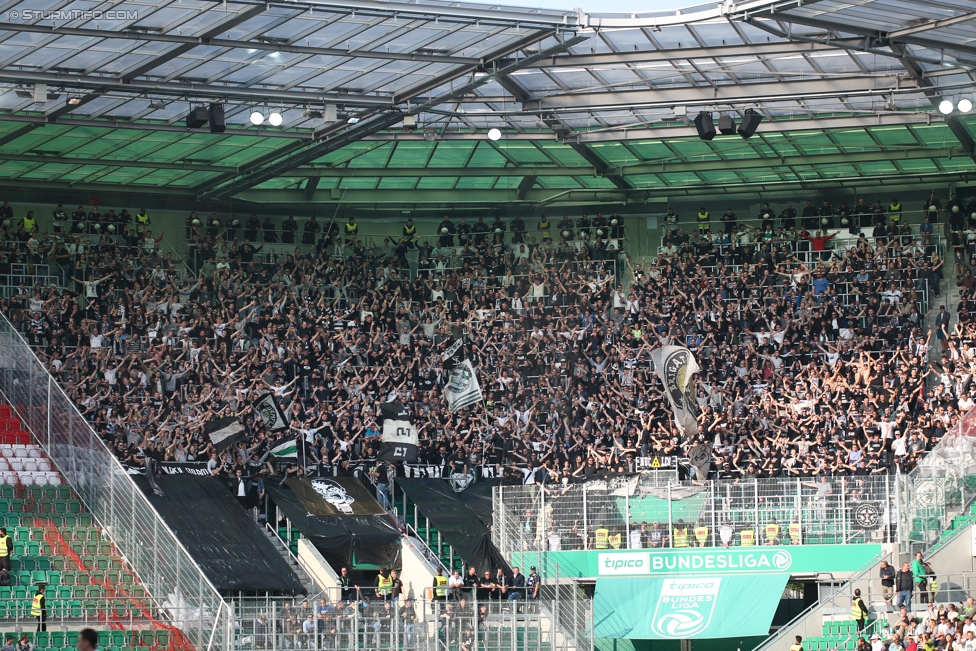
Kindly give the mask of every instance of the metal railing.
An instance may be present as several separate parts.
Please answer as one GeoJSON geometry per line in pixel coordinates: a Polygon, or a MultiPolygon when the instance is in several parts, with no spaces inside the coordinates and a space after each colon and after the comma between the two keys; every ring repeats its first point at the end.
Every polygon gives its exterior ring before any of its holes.
{"type": "Polygon", "coordinates": [[[750,479],[657,483],[638,475],[576,484],[533,486],[497,486],[493,498],[493,540],[507,559],[515,553],[596,549],[595,530],[607,529],[609,548],[708,547],[783,544],[841,544],[894,542],[896,533],[891,525],[898,495],[891,475],[818,479],[750,479]]]}
{"type": "Polygon", "coordinates": [[[0,392],[38,444],[74,489],[154,599],[186,612],[196,612],[183,629],[196,649],[229,650],[230,611],[210,581],[151,505],[116,458],[45,369],[7,319],[0,315],[0,346],[4,352],[0,360],[0,392]]]}
{"type": "Polygon", "coordinates": [[[241,649],[258,648],[274,651],[300,648],[310,651],[338,649],[413,649],[419,651],[475,650],[490,651],[581,651],[592,649],[592,601],[574,586],[543,586],[537,599],[530,599],[526,593],[514,601],[503,595],[489,598],[479,595],[477,590],[436,598],[431,595],[404,595],[396,600],[372,596],[372,589],[343,595],[338,588],[316,600],[286,600],[278,598],[235,599],[233,605],[236,615],[236,646],[241,649]]]}

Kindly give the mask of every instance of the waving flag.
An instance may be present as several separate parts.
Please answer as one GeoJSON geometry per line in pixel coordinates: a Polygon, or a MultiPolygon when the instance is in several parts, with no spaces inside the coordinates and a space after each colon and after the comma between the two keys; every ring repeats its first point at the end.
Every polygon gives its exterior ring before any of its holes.
{"type": "Polygon", "coordinates": [[[474,367],[467,358],[464,350],[463,341],[459,339],[441,355],[444,367],[448,374],[448,378],[444,388],[444,394],[450,411],[456,411],[484,400],[474,367]]]}
{"type": "Polygon", "coordinates": [[[679,346],[664,346],[651,352],[652,360],[672,409],[675,422],[688,439],[695,436],[698,430],[697,417],[699,412],[695,397],[693,377],[700,369],[690,349],[679,346]]]}
{"type": "Polygon", "coordinates": [[[236,417],[229,417],[221,419],[209,421],[204,424],[204,432],[208,435],[218,452],[223,450],[233,445],[237,442],[243,439],[243,433],[244,429],[236,417]]]}
{"type": "Polygon", "coordinates": [[[418,434],[408,409],[400,403],[380,403],[382,423],[382,443],[376,459],[394,461],[417,461],[418,434]]]}
{"type": "Polygon", "coordinates": [[[288,428],[288,424],[285,415],[279,406],[272,393],[268,393],[255,404],[255,410],[260,414],[262,419],[269,431],[273,432],[283,430],[288,428]]]}

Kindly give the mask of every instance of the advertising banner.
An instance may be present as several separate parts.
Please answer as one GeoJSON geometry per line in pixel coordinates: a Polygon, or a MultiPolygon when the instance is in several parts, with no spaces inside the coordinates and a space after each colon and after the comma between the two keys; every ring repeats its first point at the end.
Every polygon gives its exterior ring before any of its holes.
{"type": "Polygon", "coordinates": [[[790,575],[781,573],[744,576],[706,576],[646,579],[628,578],[601,578],[597,582],[594,598],[594,636],[601,638],[650,639],[707,639],[767,635],[774,615],[790,575]]]}
{"type": "Polygon", "coordinates": [[[524,553],[513,553],[512,565],[534,565],[541,562],[540,573],[543,578],[553,578],[558,564],[560,577],[669,576],[728,575],[774,573],[801,574],[854,572],[882,553],[881,544],[854,544],[850,545],[809,545],[750,547],[588,551],[554,551],[524,553]]]}

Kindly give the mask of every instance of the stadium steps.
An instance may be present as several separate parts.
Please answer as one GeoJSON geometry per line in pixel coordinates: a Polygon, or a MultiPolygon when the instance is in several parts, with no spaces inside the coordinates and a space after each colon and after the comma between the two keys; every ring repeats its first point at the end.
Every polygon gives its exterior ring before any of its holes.
{"type": "Polygon", "coordinates": [[[36,619],[30,616],[31,600],[38,587],[43,586],[47,603],[47,621],[49,628],[69,631],[30,634],[36,651],[59,651],[76,647],[78,630],[89,626],[101,630],[100,647],[105,651],[151,647],[157,649],[169,648],[182,635],[158,621],[152,614],[153,608],[146,591],[78,497],[39,447],[34,444],[8,405],[0,405],[0,524],[5,527],[14,544],[14,554],[11,560],[11,585],[0,588],[0,634],[5,638],[10,630],[30,629],[36,625],[36,619]]]}
{"type": "Polygon", "coordinates": [[[464,559],[454,552],[450,544],[443,540],[440,533],[419,510],[404,492],[399,492],[394,503],[404,524],[415,532],[417,538],[425,543],[429,548],[439,559],[443,565],[451,571],[456,569],[463,574],[465,567],[464,559]]]}
{"type": "Polygon", "coordinates": [[[293,530],[293,540],[286,542],[287,528],[279,527],[276,536],[269,527],[265,526],[262,531],[271,542],[280,555],[293,570],[299,578],[308,595],[316,594],[318,590],[314,581],[303,567],[296,561],[298,540],[301,534],[297,530],[293,530]]]}
{"type": "Polygon", "coordinates": [[[810,637],[803,639],[803,648],[808,651],[824,651],[836,649],[840,651],[856,651],[859,636],[869,640],[872,634],[876,632],[880,634],[888,622],[884,619],[877,619],[867,623],[863,633],[858,636],[856,622],[852,620],[842,621],[831,621],[823,623],[823,636],[810,637]]]}

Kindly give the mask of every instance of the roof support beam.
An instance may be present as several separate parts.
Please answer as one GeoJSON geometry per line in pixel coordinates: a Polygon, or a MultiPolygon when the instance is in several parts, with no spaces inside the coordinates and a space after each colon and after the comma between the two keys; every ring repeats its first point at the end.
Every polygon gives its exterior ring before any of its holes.
{"type": "Polygon", "coordinates": [[[532,189],[535,184],[537,177],[533,175],[526,175],[520,182],[517,188],[516,195],[519,200],[524,200],[529,190],[532,189]]]}
{"type": "Polygon", "coordinates": [[[39,122],[35,123],[26,124],[0,137],[0,147],[12,142],[44,125],[44,122],[39,122]]]}
{"type": "Polygon", "coordinates": [[[312,199],[314,195],[320,180],[320,176],[313,177],[309,177],[306,181],[304,192],[305,200],[308,201],[312,199]]]}
{"type": "Polygon", "coordinates": [[[595,93],[573,93],[552,95],[524,103],[523,110],[528,112],[554,110],[564,111],[609,110],[623,110],[635,107],[664,107],[678,104],[688,106],[710,106],[748,102],[783,101],[810,99],[819,97],[866,96],[917,91],[917,85],[914,80],[892,75],[886,78],[855,76],[833,79],[751,83],[693,87],[675,87],[635,90],[611,91],[595,93]]]}
{"type": "Polygon", "coordinates": [[[976,12],[969,12],[945,19],[931,21],[911,27],[893,31],[887,33],[888,39],[896,39],[927,31],[934,29],[939,29],[972,20],[976,20],[976,12]]]}
{"type": "Polygon", "coordinates": [[[576,153],[593,166],[597,174],[608,179],[617,187],[623,189],[628,189],[633,187],[631,183],[624,178],[622,174],[612,172],[608,163],[588,146],[579,142],[574,142],[572,138],[573,134],[572,130],[557,118],[550,116],[542,119],[544,123],[552,129],[560,140],[571,147],[576,153]]]}
{"type": "MultiPolygon", "coordinates": [[[[264,182],[299,166],[315,160],[331,152],[402,121],[403,115],[418,114],[470,92],[494,79],[530,66],[538,61],[563,51],[589,37],[577,36],[566,40],[487,75],[476,78],[428,101],[419,104],[405,111],[388,112],[364,120],[341,133],[326,133],[323,140],[306,148],[289,147],[287,152],[276,154],[250,165],[238,175],[207,184],[200,188],[202,197],[215,196],[228,196],[264,182]]],[[[463,68],[450,71],[447,75],[407,90],[396,98],[398,102],[404,102],[473,72],[474,68],[463,68]]],[[[485,67],[490,68],[495,61],[556,34],[556,30],[546,30],[528,35],[501,48],[489,57],[485,67]]]]}
{"type": "MultiPolygon", "coordinates": [[[[126,130],[172,132],[187,134],[212,135],[208,132],[187,130],[185,126],[164,124],[149,122],[123,122],[111,120],[95,119],[63,118],[59,117],[53,119],[40,116],[16,115],[8,115],[0,114],[0,122],[14,122],[42,126],[46,124],[56,124],[62,126],[92,127],[110,130],[122,129],[126,130]]],[[[293,140],[312,140],[313,134],[308,131],[301,132],[258,129],[239,129],[229,128],[219,136],[244,136],[256,138],[281,138],[293,140]]]]}
{"type": "Polygon", "coordinates": [[[45,164],[56,164],[98,166],[113,168],[125,168],[183,170],[195,172],[226,173],[236,171],[236,167],[186,163],[174,163],[132,160],[119,160],[37,154],[10,154],[5,153],[1,156],[5,160],[25,162],[35,162],[45,164]]]}
{"type": "Polygon", "coordinates": [[[135,41],[153,43],[157,42],[191,46],[204,45],[221,48],[241,49],[347,58],[393,60],[469,65],[481,63],[478,58],[417,53],[401,53],[380,51],[352,50],[273,43],[262,41],[248,41],[202,36],[197,37],[136,31],[107,32],[103,30],[58,26],[54,27],[37,24],[0,23],[0,31],[23,32],[105,39],[135,41]]]}
{"type": "Polygon", "coordinates": [[[123,83],[127,83],[168,62],[187,53],[199,45],[206,44],[208,40],[212,39],[229,30],[264,12],[266,8],[259,5],[247,8],[229,19],[218,24],[197,37],[199,39],[197,43],[187,43],[176,46],[136,66],[125,71],[120,75],[123,83]]]}
{"type": "Polygon", "coordinates": [[[830,45],[800,43],[796,42],[778,43],[758,43],[754,44],[705,47],[677,48],[592,54],[586,55],[563,55],[555,57],[549,62],[540,63],[539,67],[551,68],[570,67],[586,67],[650,63],[657,62],[763,56],[772,57],[782,55],[836,52],[838,48],[843,48],[861,42],[860,39],[833,40],[830,45]]]}

